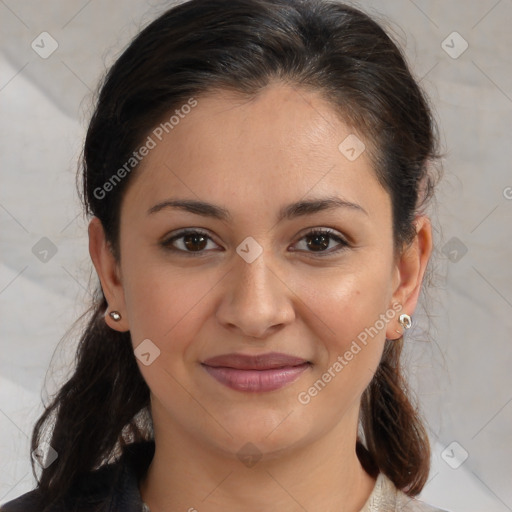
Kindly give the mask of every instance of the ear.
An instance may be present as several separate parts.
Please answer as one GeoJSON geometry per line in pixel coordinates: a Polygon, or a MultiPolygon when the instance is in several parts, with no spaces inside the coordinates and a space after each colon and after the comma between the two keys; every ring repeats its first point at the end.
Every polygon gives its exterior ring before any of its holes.
{"type": "Polygon", "coordinates": [[[114,321],[107,312],[105,316],[106,323],[113,329],[122,332],[128,331],[129,329],[125,304],[124,291],[122,284],[120,270],[119,266],[115,259],[110,246],[106,239],[102,223],[98,217],[93,217],[89,224],[88,230],[89,238],[89,252],[93,263],[101,283],[102,289],[109,306],[108,312],[113,310],[118,311],[121,315],[121,321],[114,321]]]}
{"type": "Polygon", "coordinates": [[[417,304],[425,271],[432,252],[432,235],[430,219],[424,215],[420,215],[415,218],[414,223],[416,227],[416,235],[412,243],[404,249],[397,262],[394,271],[392,304],[398,303],[402,305],[402,309],[397,316],[397,321],[389,322],[386,334],[386,338],[391,340],[399,338],[401,335],[396,331],[403,332],[403,328],[398,322],[398,318],[400,314],[405,313],[412,316],[417,304]]]}

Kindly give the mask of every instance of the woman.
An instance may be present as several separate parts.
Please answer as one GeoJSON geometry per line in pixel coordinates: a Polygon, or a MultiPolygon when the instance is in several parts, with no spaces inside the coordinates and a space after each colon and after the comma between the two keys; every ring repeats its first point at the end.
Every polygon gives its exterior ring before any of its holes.
{"type": "Polygon", "coordinates": [[[407,393],[399,365],[405,330],[410,327],[432,250],[432,228],[425,210],[438,178],[431,164],[438,156],[435,126],[426,98],[411,75],[401,51],[377,23],[358,10],[336,2],[287,0],[191,0],[167,11],[140,33],[107,73],[88,131],[83,156],[84,207],[92,217],[89,227],[90,255],[101,284],[78,350],[76,370],[35,425],[32,440],[34,463],[43,468],[36,489],[3,506],[4,511],[256,511],[439,511],[417,499],[429,474],[430,449],[426,431],[407,393]],[[51,436],[42,435],[53,416],[51,436]]]}

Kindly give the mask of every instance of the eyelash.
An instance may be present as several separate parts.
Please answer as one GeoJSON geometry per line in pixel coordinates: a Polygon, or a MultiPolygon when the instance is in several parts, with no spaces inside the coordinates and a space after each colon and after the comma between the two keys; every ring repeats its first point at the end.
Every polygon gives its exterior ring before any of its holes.
{"type": "MultiPolygon", "coordinates": [[[[317,257],[327,257],[331,255],[339,253],[349,247],[349,243],[345,240],[336,234],[334,230],[328,229],[313,229],[302,236],[299,241],[303,240],[305,238],[316,236],[325,236],[339,243],[340,247],[334,250],[326,251],[305,251],[317,257]]],[[[187,251],[182,249],[178,249],[172,246],[173,242],[191,234],[202,235],[208,239],[213,241],[211,237],[204,231],[197,229],[188,229],[182,231],[163,241],[161,244],[164,249],[177,253],[181,253],[184,255],[195,257],[202,257],[207,251],[203,250],[199,251],[187,251]]]]}

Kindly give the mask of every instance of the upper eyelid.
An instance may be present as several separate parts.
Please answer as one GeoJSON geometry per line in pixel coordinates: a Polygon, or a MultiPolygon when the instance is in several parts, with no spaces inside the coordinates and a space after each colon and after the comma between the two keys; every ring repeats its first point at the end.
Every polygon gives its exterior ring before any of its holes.
{"type": "MultiPolygon", "coordinates": [[[[203,234],[209,237],[213,240],[213,238],[209,231],[205,228],[181,228],[183,229],[178,229],[178,231],[169,236],[165,235],[162,239],[167,240],[185,235],[189,233],[196,233],[203,234]]],[[[346,236],[334,228],[324,227],[314,227],[312,228],[307,228],[300,236],[301,238],[312,233],[319,232],[326,232],[331,235],[339,237],[346,241],[346,236]]]]}

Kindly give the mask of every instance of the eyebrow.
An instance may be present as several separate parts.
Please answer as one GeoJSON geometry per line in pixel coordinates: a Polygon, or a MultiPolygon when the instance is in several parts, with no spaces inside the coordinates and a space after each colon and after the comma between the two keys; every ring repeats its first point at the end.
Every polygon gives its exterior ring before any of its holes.
{"type": "MultiPolygon", "coordinates": [[[[336,197],[328,197],[316,199],[304,200],[293,203],[281,208],[278,214],[277,223],[285,219],[290,220],[302,216],[310,215],[322,211],[331,210],[339,208],[345,208],[368,215],[367,211],[361,205],[336,197]]],[[[231,214],[225,208],[209,203],[201,201],[189,199],[170,199],[161,202],[150,208],[147,213],[149,215],[160,211],[169,208],[182,210],[202,216],[214,218],[228,223],[232,218],[231,214]]]]}

